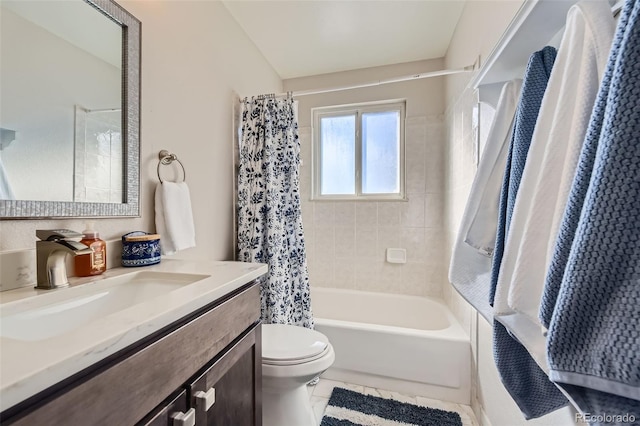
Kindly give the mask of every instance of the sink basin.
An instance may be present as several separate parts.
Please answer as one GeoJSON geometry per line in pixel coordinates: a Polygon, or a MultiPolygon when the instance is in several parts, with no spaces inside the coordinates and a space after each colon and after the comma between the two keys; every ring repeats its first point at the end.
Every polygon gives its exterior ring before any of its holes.
{"type": "Polygon", "coordinates": [[[38,341],[66,333],[111,314],[115,313],[209,277],[205,275],[141,271],[103,279],[69,288],[55,290],[26,299],[0,305],[0,337],[26,341],[38,341]]]}

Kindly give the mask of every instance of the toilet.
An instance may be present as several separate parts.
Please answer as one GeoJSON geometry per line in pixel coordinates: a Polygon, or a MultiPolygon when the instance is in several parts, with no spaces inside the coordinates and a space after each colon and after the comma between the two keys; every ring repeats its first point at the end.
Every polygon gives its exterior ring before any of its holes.
{"type": "Polygon", "coordinates": [[[272,324],[262,324],[262,354],[263,426],[312,426],[317,425],[310,403],[306,384],[322,373],[333,364],[335,357],[334,351],[326,336],[316,331],[292,325],[272,324]]]}

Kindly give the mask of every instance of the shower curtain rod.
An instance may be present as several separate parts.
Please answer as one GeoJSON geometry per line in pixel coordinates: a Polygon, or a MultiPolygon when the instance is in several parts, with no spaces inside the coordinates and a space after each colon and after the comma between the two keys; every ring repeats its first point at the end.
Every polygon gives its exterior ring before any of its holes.
{"type": "Polygon", "coordinates": [[[276,94],[272,96],[277,98],[289,96],[291,94],[295,97],[313,95],[333,92],[347,90],[363,88],[387,84],[407,81],[426,78],[442,76],[467,72],[472,72],[475,68],[475,64],[461,68],[433,71],[393,78],[389,79],[385,79],[373,82],[353,85],[349,86],[343,86],[321,89],[317,89],[298,91],[276,94]]]}

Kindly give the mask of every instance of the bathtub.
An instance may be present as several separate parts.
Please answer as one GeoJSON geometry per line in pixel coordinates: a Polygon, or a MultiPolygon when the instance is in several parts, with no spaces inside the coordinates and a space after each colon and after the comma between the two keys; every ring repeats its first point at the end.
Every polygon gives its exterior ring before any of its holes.
{"type": "Polygon", "coordinates": [[[334,365],[323,374],[324,378],[464,404],[470,404],[470,386],[471,352],[469,338],[447,307],[438,300],[420,297],[327,288],[311,288],[311,297],[316,330],[326,335],[334,348],[336,356],[334,365]]]}

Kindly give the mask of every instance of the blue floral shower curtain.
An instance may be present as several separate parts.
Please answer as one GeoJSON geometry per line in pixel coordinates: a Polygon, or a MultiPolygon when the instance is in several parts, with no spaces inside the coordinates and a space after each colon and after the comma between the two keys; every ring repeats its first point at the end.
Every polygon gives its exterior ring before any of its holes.
{"type": "Polygon", "coordinates": [[[238,222],[238,261],[268,263],[269,273],[261,280],[261,297],[262,319],[265,323],[291,324],[313,328],[308,275],[301,211],[299,185],[300,147],[298,133],[296,106],[291,96],[279,100],[272,95],[244,99],[241,112],[242,122],[239,149],[237,216],[238,222]]]}

